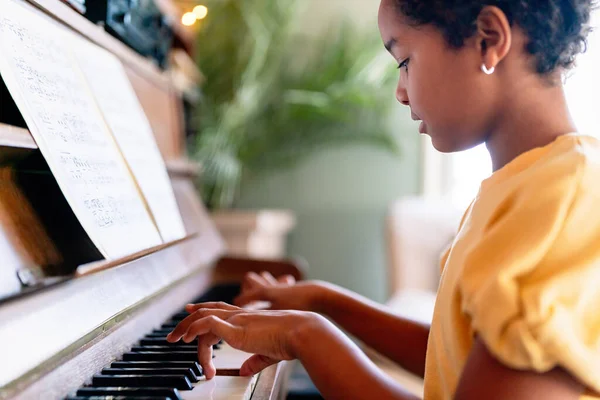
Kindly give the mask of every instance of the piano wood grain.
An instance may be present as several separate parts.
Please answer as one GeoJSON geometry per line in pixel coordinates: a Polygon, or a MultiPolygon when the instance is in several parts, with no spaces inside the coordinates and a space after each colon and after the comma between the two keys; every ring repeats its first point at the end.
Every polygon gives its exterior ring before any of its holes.
{"type": "Polygon", "coordinates": [[[27,129],[14,126],[2,123],[0,123],[0,147],[9,147],[25,149],[37,149],[37,146],[33,138],[30,133],[27,129]]]}
{"type": "Polygon", "coordinates": [[[21,128],[6,124],[0,122],[0,164],[7,164],[15,161],[29,154],[38,148],[35,142],[27,129],[21,128]]]}

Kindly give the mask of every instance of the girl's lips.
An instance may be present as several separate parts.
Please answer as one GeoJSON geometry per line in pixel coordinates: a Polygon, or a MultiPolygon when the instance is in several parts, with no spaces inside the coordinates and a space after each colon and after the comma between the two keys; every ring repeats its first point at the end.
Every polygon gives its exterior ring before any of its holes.
{"type": "Polygon", "coordinates": [[[425,125],[424,121],[421,121],[420,125],[419,126],[419,132],[422,134],[426,133],[426,123],[425,125]]]}

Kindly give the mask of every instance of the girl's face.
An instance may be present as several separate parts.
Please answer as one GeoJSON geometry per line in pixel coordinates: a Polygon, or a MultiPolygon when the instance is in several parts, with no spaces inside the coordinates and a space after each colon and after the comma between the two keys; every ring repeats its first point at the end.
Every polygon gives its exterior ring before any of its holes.
{"type": "Polygon", "coordinates": [[[429,25],[411,26],[403,21],[397,10],[394,0],[382,0],[379,11],[378,23],[383,42],[400,67],[396,96],[399,102],[410,107],[413,119],[422,120],[419,131],[429,135],[435,148],[443,152],[451,152],[463,150],[483,142],[490,131],[496,117],[493,104],[497,91],[492,78],[481,71],[482,57],[480,49],[475,42],[475,38],[467,40],[462,48],[456,49],[450,47],[441,33],[435,28],[429,25]]]}

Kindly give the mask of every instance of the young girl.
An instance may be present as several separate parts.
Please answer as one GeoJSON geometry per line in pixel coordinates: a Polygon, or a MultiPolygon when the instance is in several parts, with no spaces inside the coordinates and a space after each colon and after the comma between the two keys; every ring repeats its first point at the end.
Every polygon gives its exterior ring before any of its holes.
{"type": "Polygon", "coordinates": [[[592,1],[576,0],[461,0],[382,0],[379,12],[379,28],[386,48],[398,62],[400,78],[395,94],[399,102],[410,107],[413,118],[422,121],[419,130],[431,136],[434,147],[443,152],[461,151],[485,141],[496,172],[482,183],[479,194],[465,214],[453,244],[442,258],[443,271],[432,326],[422,326],[393,315],[383,307],[335,286],[317,282],[277,282],[268,274],[248,276],[238,303],[242,305],[255,300],[269,300],[274,308],[297,311],[249,311],[229,305],[212,303],[187,306],[190,314],[169,336],[170,341],[199,339],[199,357],[209,379],[214,375],[210,346],[221,338],[237,348],[255,354],[242,366],[241,373],[249,376],[280,360],[299,359],[325,398],[360,399],[406,399],[412,397],[377,369],[363,353],[321,313],[367,344],[397,361],[401,366],[425,378],[425,399],[560,399],[599,398],[600,386],[600,214],[596,205],[600,200],[600,142],[590,137],[576,134],[561,87],[561,74],[573,64],[575,55],[584,48],[592,1]]]}

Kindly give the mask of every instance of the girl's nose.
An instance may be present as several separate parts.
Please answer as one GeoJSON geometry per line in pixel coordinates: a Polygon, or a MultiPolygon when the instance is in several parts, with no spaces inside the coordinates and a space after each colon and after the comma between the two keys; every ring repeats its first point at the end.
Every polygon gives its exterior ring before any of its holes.
{"type": "Polygon", "coordinates": [[[400,83],[397,87],[396,90],[396,99],[402,104],[406,106],[409,106],[409,101],[408,97],[407,92],[400,83]]]}

